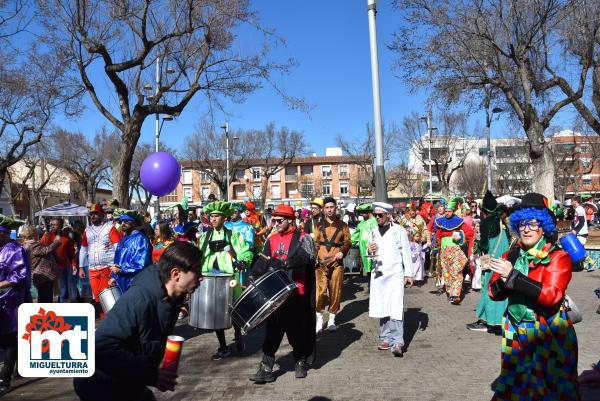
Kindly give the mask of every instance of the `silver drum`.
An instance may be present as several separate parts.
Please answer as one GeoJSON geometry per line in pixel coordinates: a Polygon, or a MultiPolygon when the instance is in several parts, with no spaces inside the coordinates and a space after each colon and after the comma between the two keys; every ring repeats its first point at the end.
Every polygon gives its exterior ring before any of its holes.
{"type": "Polygon", "coordinates": [[[98,294],[98,298],[99,298],[102,309],[104,313],[108,313],[116,303],[122,295],[120,288],[116,286],[112,286],[105,289],[98,294]]]}
{"type": "Polygon", "coordinates": [[[346,272],[353,273],[360,273],[362,269],[361,262],[360,253],[359,248],[353,247],[349,249],[347,254],[343,260],[343,265],[346,272]]]}
{"type": "Polygon", "coordinates": [[[189,325],[193,327],[204,329],[227,329],[231,327],[231,318],[229,309],[232,302],[233,290],[232,282],[234,278],[232,274],[204,273],[203,280],[200,285],[191,296],[189,325]]]}

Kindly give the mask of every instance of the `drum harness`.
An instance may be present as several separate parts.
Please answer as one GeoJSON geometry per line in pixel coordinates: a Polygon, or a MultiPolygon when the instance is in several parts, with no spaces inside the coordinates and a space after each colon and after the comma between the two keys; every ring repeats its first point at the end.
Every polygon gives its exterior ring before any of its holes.
{"type": "MultiPolygon", "coordinates": [[[[237,255],[231,243],[231,237],[232,231],[224,227],[223,226],[224,236],[224,240],[211,240],[215,229],[211,228],[206,235],[201,248],[201,254],[204,256],[207,246],[209,247],[212,252],[219,252],[224,251],[227,246],[230,246],[228,251],[232,259],[232,263],[234,268],[238,269],[239,261],[238,263],[237,255]]],[[[220,271],[222,270],[218,267],[217,259],[215,259],[212,268],[220,271]]]]}

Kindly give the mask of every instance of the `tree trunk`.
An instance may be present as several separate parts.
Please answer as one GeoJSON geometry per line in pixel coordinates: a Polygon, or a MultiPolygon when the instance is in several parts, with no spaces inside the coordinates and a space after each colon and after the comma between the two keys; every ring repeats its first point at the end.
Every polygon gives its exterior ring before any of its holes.
{"type": "Polygon", "coordinates": [[[138,123],[132,122],[126,125],[121,137],[122,141],[120,151],[116,157],[112,162],[113,184],[113,197],[118,200],[119,204],[124,208],[129,208],[131,198],[129,191],[129,177],[135,148],[140,136],[141,123],[144,121],[138,123]]]}
{"type": "Polygon", "coordinates": [[[549,198],[554,199],[554,170],[555,166],[553,154],[549,143],[545,141],[544,132],[544,127],[538,123],[534,123],[527,131],[527,136],[529,140],[530,152],[530,156],[533,169],[532,188],[533,192],[539,193],[549,198]]]}

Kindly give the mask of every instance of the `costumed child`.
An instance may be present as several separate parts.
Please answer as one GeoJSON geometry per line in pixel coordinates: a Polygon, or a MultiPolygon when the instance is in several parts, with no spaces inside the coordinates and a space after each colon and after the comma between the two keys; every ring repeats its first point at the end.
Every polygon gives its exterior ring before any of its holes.
{"type": "Polygon", "coordinates": [[[422,244],[422,239],[420,234],[416,232],[413,236],[410,241],[410,245],[412,258],[414,277],[415,282],[417,286],[422,285],[425,278],[424,264],[425,260],[425,253],[422,244]]]}

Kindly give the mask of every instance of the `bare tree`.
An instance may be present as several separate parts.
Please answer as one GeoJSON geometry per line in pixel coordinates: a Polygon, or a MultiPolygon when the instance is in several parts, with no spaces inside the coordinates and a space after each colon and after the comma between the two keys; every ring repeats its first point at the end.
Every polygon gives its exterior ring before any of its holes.
{"type": "Polygon", "coordinates": [[[293,163],[296,157],[305,153],[307,148],[304,136],[301,132],[292,131],[285,127],[276,130],[275,125],[272,121],[262,130],[252,131],[248,133],[248,139],[250,143],[256,145],[252,151],[253,158],[250,162],[251,166],[254,165],[259,166],[261,170],[261,205],[265,205],[267,195],[268,187],[272,177],[282,171],[293,163]]]}
{"type": "Polygon", "coordinates": [[[310,175],[299,175],[298,178],[297,185],[298,191],[303,199],[305,199],[309,202],[313,199],[317,197],[321,197],[323,193],[322,190],[322,181],[320,176],[315,177],[310,175]]]}
{"type": "MultiPolygon", "coordinates": [[[[353,163],[359,166],[365,173],[370,172],[369,185],[375,189],[375,170],[373,166],[376,156],[374,134],[373,128],[367,123],[365,132],[360,136],[350,140],[341,134],[337,134],[335,139],[337,146],[341,148],[344,154],[351,158],[353,163]]],[[[384,150],[384,164],[386,172],[394,169],[401,161],[405,153],[400,138],[402,133],[395,123],[387,124],[384,123],[382,129],[385,143],[384,150]]],[[[394,176],[386,173],[386,187],[388,191],[398,186],[394,176]]]]}
{"type": "Polygon", "coordinates": [[[464,168],[457,172],[455,183],[456,189],[461,193],[465,193],[470,192],[479,197],[479,196],[483,195],[483,189],[487,182],[487,175],[486,164],[482,159],[477,161],[469,161],[464,163],[464,168]]]}
{"type": "MultiPolygon", "coordinates": [[[[216,131],[215,127],[204,121],[197,125],[195,132],[186,138],[182,151],[183,157],[191,162],[191,168],[206,173],[210,178],[210,180],[216,184],[221,194],[222,198],[226,198],[227,190],[226,143],[226,138],[225,133],[221,130],[216,131]]],[[[236,171],[240,170],[244,170],[250,166],[250,161],[254,156],[256,145],[251,142],[249,133],[238,130],[230,133],[230,153],[229,174],[232,182],[236,171]]]]}
{"type": "Polygon", "coordinates": [[[4,188],[4,181],[9,168],[32,152],[35,145],[41,141],[54,112],[61,106],[65,115],[70,115],[80,110],[77,95],[81,93],[80,89],[65,72],[66,63],[62,54],[49,51],[38,46],[34,36],[26,30],[31,18],[31,3],[19,0],[0,1],[0,188],[4,188]]]}
{"type": "Polygon", "coordinates": [[[59,128],[54,135],[55,151],[56,155],[53,163],[67,171],[74,179],[82,193],[86,203],[90,204],[94,202],[98,186],[110,177],[110,162],[112,157],[118,153],[118,134],[109,132],[104,125],[95,135],[93,139],[88,139],[82,132],[70,132],[59,128]]]}
{"type": "MultiPolygon", "coordinates": [[[[41,15],[40,21],[46,30],[45,43],[59,53],[68,55],[96,108],[120,133],[120,152],[112,163],[114,196],[124,205],[128,204],[129,190],[128,182],[134,153],[143,123],[147,117],[156,114],[180,115],[196,94],[202,93],[211,104],[221,108],[219,98],[226,97],[238,102],[265,82],[273,84],[272,72],[287,72],[291,63],[277,64],[269,58],[269,43],[277,39],[272,33],[261,27],[257,17],[250,9],[248,0],[205,1],[201,0],[179,1],[175,0],[153,1],[90,0],[73,2],[69,0],[39,0],[41,15]],[[244,47],[236,46],[236,38],[244,25],[255,29],[266,38],[262,46],[244,47]],[[107,81],[111,92],[105,96],[97,88],[105,85],[107,81]],[[97,71],[101,65],[102,76],[92,75],[90,71],[97,71]],[[153,87],[148,83],[155,82],[157,75],[159,83],[153,87]],[[143,93],[150,86],[152,93],[143,93]]],[[[295,106],[302,106],[301,102],[288,96],[283,96],[295,106]]]]}
{"type": "Polygon", "coordinates": [[[550,71],[586,76],[588,65],[575,66],[565,61],[560,52],[562,38],[558,34],[558,29],[566,14],[580,2],[565,0],[529,0],[491,1],[465,0],[458,3],[452,0],[393,0],[402,13],[404,21],[390,48],[399,53],[397,64],[403,76],[416,88],[427,87],[432,89],[432,98],[448,102],[482,103],[487,86],[501,94],[491,101],[500,101],[510,108],[529,139],[529,153],[534,174],[533,190],[553,197],[554,161],[551,146],[545,141],[544,134],[554,116],[565,106],[579,99],[585,83],[577,79],[577,89],[571,94],[563,95],[558,86],[558,80],[550,71]]]}
{"type": "Polygon", "coordinates": [[[429,147],[431,147],[431,153],[432,175],[436,177],[440,187],[439,190],[446,195],[450,194],[451,186],[451,181],[455,173],[464,168],[467,156],[477,144],[474,140],[476,136],[470,133],[467,128],[467,114],[443,111],[438,119],[434,119],[434,125],[438,129],[432,130],[431,138],[427,137],[426,129],[418,114],[414,112],[403,120],[404,141],[411,147],[411,151],[416,161],[428,171],[429,155],[429,147]]]}

